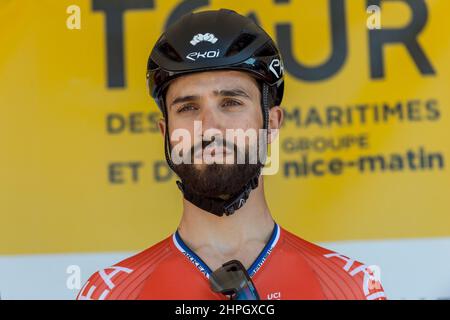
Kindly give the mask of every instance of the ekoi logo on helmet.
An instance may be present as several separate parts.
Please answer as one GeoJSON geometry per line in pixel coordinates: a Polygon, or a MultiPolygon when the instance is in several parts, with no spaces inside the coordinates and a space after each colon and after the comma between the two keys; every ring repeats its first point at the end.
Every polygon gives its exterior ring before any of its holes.
{"type": "Polygon", "coordinates": [[[194,46],[201,42],[206,41],[211,43],[214,44],[218,41],[218,37],[217,39],[214,34],[210,33],[207,33],[203,34],[199,33],[199,34],[193,36],[192,40],[189,42],[194,46]]]}
{"type": "Polygon", "coordinates": [[[201,59],[218,58],[220,54],[220,50],[218,49],[216,50],[207,51],[201,52],[192,52],[187,55],[186,58],[192,61],[197,61],[195,60],[201,59]]]}
{"type": "Polygon", "coordinates": [[[282,61],[279,59],[273,59],[270,64],[269,66],[269,70],[275,75],[277,79],[281,78],[283,75],[284,69],[282,61]]]}

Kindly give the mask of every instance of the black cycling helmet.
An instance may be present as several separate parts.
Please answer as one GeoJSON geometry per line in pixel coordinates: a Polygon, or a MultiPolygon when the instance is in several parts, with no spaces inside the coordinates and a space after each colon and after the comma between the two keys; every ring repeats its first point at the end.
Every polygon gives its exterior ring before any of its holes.
{"type": "MultiPolygon", "coordinates": [[[[221,9],[186,14],[168,28],[157,41],[149,57],[147,67],[147,83],[151,95],[155,100],[164,116],[167,128],[168,122],[165,103],[165,93],[170,81],[178,77],[196,72],[202,72],[212,70],[234,70],[248,72],[261,84],[261,105],[264,121],[263,128],[267,130],[268,122],[268,111],[270,107],[281,104],[284,87],[284,77],[283,63],[277,46],[267,33],[252,20],[231,10],[221,9]]],[[[184,186],[184,182],[176,181],[186,200],[203,209],[219,216],[232,214],[236,210],[243,206],[248,197],[251,190],[257,187],[260,170],[258,174],[249,181],[243,189],[227,201],[220,199],[205,199],[189,192],[184,186]]],[[[170,140],[166,129],[165,146],[165,154],[168,165],[174,170],[174,165],[170,157],[170,140]]]]}

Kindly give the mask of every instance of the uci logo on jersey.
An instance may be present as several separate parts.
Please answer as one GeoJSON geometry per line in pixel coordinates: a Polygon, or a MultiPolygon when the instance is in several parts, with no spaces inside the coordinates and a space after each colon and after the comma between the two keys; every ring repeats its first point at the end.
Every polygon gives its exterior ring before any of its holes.
{"type": "Polygon", "coordinates": [[[215,58],[219,57],[220,52],[219,48],[218,50],[207,51],[203,52],[192,52],[187,55],[186,58],[192,61],[197,61],[195,60],[202,59],[215,58]]]}

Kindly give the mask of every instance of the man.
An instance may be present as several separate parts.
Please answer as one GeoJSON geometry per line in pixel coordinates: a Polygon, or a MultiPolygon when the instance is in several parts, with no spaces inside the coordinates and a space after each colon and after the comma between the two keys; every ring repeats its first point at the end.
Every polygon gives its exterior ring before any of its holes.
{"type": "Polygon", "coordinates": [[[94,274],[80,291],[77,299],[228,299],[237,297],[236,292],[216,289],[223,284],[211,281],[226,262],[237,260],[248,286],[255,288],[260,299],[384,299],[385,295],[373,269],[351,259],[306,241],[287,231],[274,222],[266,202],[261,171],[266,159],[266,148],[274,139],[283,119],[283,113],[280,107],[284,88],[282,59],[275,44],[266,32],[249,19],[229,10],[221,10],[187,14],[168,29],[155,44],[148,62],[147,76],[150,91],[164,115],[159,125],[164,138],[166,160],[180,179],[177,183],[184,196],[182,218],[177,230],[173,235],[142,252],[94,274]],[[235,132],[252,131],[262,132],[256,141],[244,136],[244,146],[225,134],[230,130],[235,132]],[[183,134],[195,138],[180,150],[177,140],[183,134]],[[249,161],[255,151],[261,156],[255,161],[249,161]],[[235,162],[218,161],[224,158],[235,162]],[[201,139],[195,141],[196,134],[201,139]]]}

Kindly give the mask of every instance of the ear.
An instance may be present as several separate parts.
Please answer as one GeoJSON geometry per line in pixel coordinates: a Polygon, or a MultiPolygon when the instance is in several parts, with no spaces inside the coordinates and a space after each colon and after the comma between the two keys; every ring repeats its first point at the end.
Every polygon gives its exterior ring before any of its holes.
{"type": "Polygon", "coordinates": [[[166,119],[162,118],[158,120],[158,125],[161,133],[163,137],[165,137],[166,125],[165,120],[166,119]]]}
{"type": "Polygon", "coordinates": [[[284,117],[284,113],[283,109],[279,106],[273,106],[269,111],[269,117],[268,130],[269,128],[268,137],[268,143],[270,143],[276,138],[278,134],[278,130],[281,128],[283,121],[284,117]]]}

